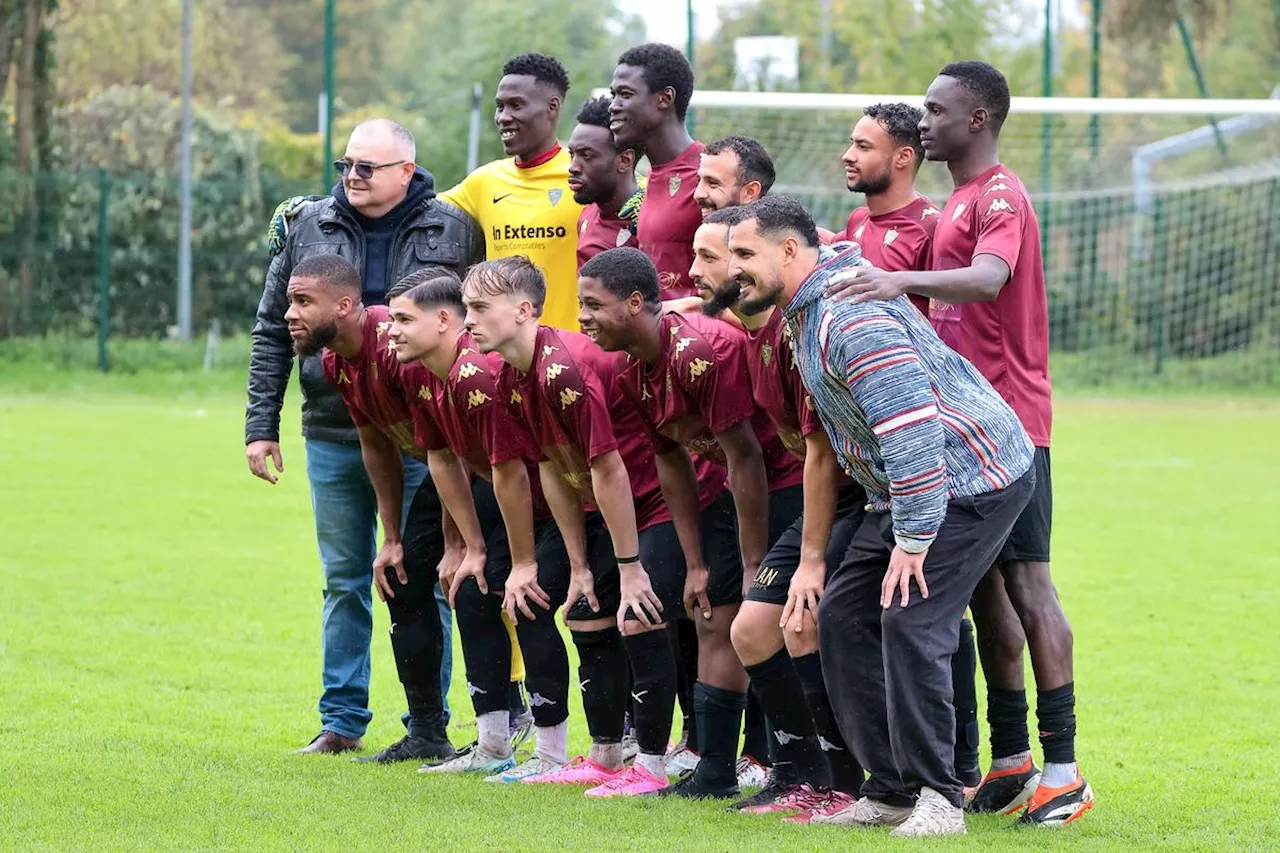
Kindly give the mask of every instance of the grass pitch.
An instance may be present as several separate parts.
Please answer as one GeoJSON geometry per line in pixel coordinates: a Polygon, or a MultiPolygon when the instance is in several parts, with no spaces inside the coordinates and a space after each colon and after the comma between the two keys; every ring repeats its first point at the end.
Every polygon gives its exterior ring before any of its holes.
{"type": "MultiPolygon", "coordinates": [[[[425,779],[408,766],[384,768],[288,755],[318,729],[320,569],[313,539],[295,392],[286,406],[284,478],[273,488],[248,476],[243,460],[241,378],[73,376],[28,382],[9,374],[0,379],[0,585],[0,850],[309,850],[682,851],[903,849],[919,845],[878,832],[786,826],[774,818],[727,815],[719,805],[644,801],[595,803],[572,791],[487,785],[475,779],[425,779]]],[[[1062,833],[1011,831],[1007,819],[969,818],[969,837],[928,842],[938,850],[1280,850],[1280,767],[1275,736],[1280,713],[1280,560],[1277,550],[1280,403],[1264,399],[1119,402],[1067,397],[1058,402],[1055,436],[1055,575],[1075,632],[1080,760],[1100,799],[1093,813],[1062,833]]],[[[386,610],[377,610],[370,747],[399,737],[401,699],[386,636],[386,610]]],[[[456,654],[453,739],[461,745],[474,735],[456,654]]],[[[573,747],[586,748],[585,725],[575,711],[573,747]]]]}

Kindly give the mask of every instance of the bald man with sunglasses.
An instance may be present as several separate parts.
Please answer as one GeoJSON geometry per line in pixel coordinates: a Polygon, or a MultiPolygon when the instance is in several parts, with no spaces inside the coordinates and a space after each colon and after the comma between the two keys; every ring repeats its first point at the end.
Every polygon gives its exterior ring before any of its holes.
{"type": "MultiPolygon", "coordinates": [[[[279,440],[280,413],[296,353],[284,315],[288,307],[287,285],[295,265],[320,254],[340,254],[361,272],[364,305],[384,304],[389,285],[428,264],[446,267],[463,276],[469,266],[484,259],[485,238],[469,215],[436,199],[433,175],[415,164],[415,138],[405,127],[386,119],[373,119],[356,127],[336,168],[341,178],[328,196],[288,200],[277,209],[268,236],[272,256],[253,331],[246,417],[246,458],[252,474],[273,485],[284,469],[279,440]]],[[[303,401],[302,426],[320,556],[324,572],[321,720],[320,733],[300,752],[331,753],[362,749],[362,737],[372,717],[368,704],[376,498],[364,467],[357,433],[339,393],[325,377],[318,351],[299,356],[303,401]]],[[[433,487],[422,464],[413,461],[405,467],[405,489],[433,487]]],[[[447,632],[448,610],[441,612],[447,632]]],[[[331,330],[318,329],[321,338],[331,330]]]]}

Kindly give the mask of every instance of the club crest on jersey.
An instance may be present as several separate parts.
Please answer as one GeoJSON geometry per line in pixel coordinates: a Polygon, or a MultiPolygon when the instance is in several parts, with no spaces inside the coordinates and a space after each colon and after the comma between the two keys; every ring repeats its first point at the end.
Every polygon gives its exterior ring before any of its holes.
{"type": "Polygon", "coordinates": [[[863,236],[865,229],[865,224],[859,226],[857,230],[854,233],[854,240],[861,240],[863,236]]]}
{"type": "Polygon", "coordinates": [[[887,247],[895,241],[900,233],[893,229],[889,229],[885,234],[883,240],[883,245],[887,247]]]}
{"type": "Polygon", "coordinates": [[[968,204],[962,202],[958,204],[951,217],[953,222],[957,220],[964,212],[968,204]]]}
{"type": "Polygon", "coordinates": [[[674,176],[668,179],[668,188],[669,196],[672,197],[676,195],[680,188],[682,181],[681,176],[674,176]]]}
{"type": "Polygon", "coordinates": [[[631,233],[627,228],[623,228],[618,231],[616,238],[616,247],[623,247],[631,238],[631,233]]]}
{"type": "Polygon", "coordinates": [[[761,358],[763,363],[766,367],[770,365],[773,355],[773,347],[768,344],[764,344],[761,349],[761,358]]]}
{"type": "Polygon", "coordinates": [[[561,198],[563,194],[562,188],[552,188],[548,190],[548,195],[549,203],[553,206],[555,206],[561,198]]]}

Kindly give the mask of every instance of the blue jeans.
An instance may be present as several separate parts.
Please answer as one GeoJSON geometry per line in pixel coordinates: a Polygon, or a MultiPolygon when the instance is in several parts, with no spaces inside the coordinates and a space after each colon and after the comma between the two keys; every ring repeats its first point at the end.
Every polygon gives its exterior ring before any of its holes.
{"type": "MultiPolygon", "coordinates": [[[[372,717],[369,705],[370,651],[372,628],[372,563],[376,553],[376,497],[363,464],[359,443],[306,439],[307,465],[319,551],[325,578],[322,618],[322,694],[318,704],[323,729],[350,738],[362,737],[372,717]]],[[[441,692],[446,695],[451,679],[451,615],[441,589],[436,590],[444,639],[444,654],[441,671],[441,692]]],[[[405,456],[403,513],[407,513],[414,494],[428,473],[425,464],[405,456]]]]}

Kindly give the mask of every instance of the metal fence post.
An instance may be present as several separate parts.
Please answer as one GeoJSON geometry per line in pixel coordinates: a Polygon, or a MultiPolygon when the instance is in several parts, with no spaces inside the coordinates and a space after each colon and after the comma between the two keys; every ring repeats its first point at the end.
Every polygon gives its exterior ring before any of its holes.
{"type": "Polygon", "coordinates": [[[110,316],[109,292],[110,266],[108,204],[110,188],[110,177],[105,169],[99,169],[98,238],[98,312],[97,335],[97,355],[98,369],[103,372],[108,371],[109,367],[107,348],[110,316]]]}

